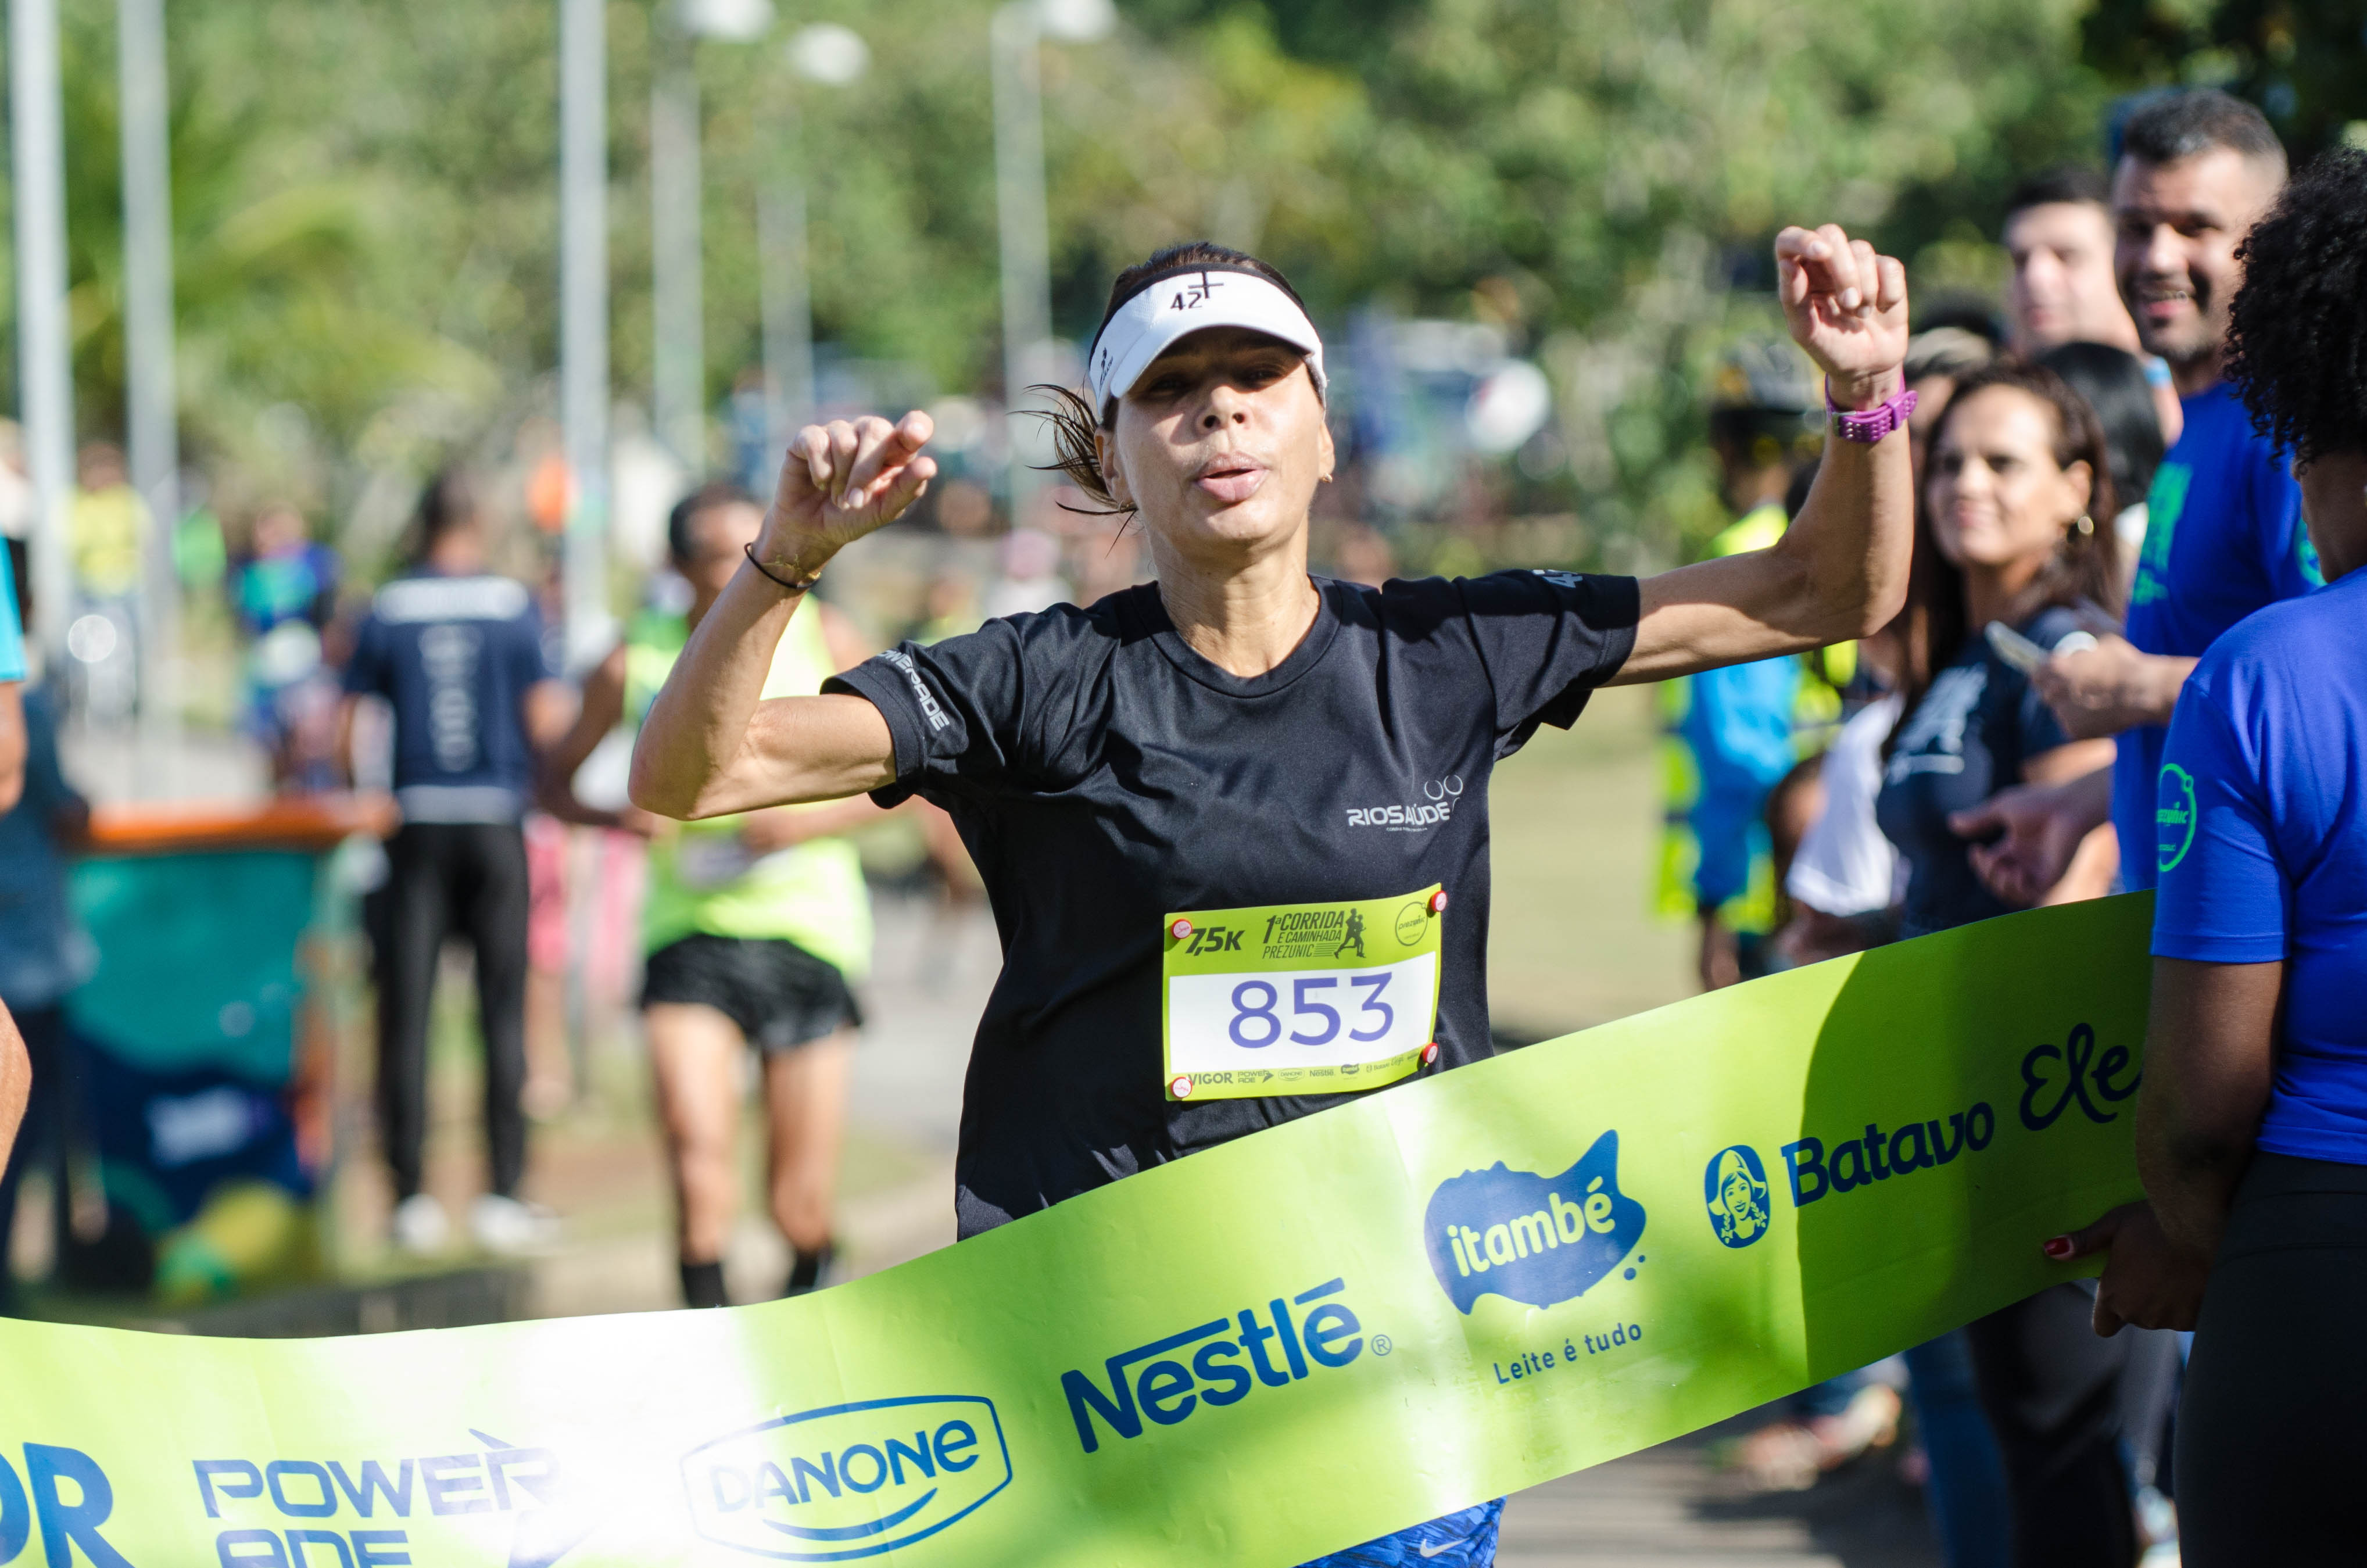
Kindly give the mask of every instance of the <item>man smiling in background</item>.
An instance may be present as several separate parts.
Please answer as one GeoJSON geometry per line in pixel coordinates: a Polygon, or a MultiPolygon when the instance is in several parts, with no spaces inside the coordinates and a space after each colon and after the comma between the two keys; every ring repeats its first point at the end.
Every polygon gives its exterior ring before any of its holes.
{"type": "Polygon", "coordinates": [[[2005,832],[2000,843],[1975,847],[1973,860],[1998,896],[2025,905],[2057,881],[2085,832],[2110,817],[2120,835],[2124,886],[2153,887],[2155,790],[2167,724],[2187,675],[2218,636],[2256,609],[2312,589],[2321,580],[2300,520],[2298,492],[2282,455],[2256,432],[2223,372],[2228,308],[2243,276],[2242,242],[2282,191],[2288,169],[2282,146],[2259,109],[2215,89],[2175,93],[2147,103],[2129,121],[2112,186],[2116,275],[2146,349],[2169,362],[2184,414],[2184,430],[2158,470],[2148,499],[2149,521],[2123,636],[2105,636],[2095,648],[2054,656],[2033,677],[2073,737],[2119,736],[2115,767],[2065,784],[2008,790],[1954,823],[1967,836],[2005,832]]]}

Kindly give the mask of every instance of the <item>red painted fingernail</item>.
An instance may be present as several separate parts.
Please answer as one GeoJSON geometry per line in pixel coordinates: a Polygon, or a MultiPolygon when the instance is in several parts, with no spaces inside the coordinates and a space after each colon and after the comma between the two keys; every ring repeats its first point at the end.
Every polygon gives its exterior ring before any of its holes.
{"type": "Polygon", "coordinates": [[[2044,1250],[2048,1256],[2058,1260],[2069,1257],[2073,1254],[2074,1246],[2071,1238],[2067,1235],[2059,1235],[2049,1240],[2044,1244],[2044,1250]]]}

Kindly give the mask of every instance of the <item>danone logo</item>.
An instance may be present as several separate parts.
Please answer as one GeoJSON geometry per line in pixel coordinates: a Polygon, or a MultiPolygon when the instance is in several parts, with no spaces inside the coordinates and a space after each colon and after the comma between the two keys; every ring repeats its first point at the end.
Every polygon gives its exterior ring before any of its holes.
{"type": "Polygon", "coordinates": [[[1484,1172],[1467,1171],[1436,1189],[1426,1210],[1426,1245],[1433,1270],[1450,1299],[1467,1315],[1484,1292],[1545,1308],[1580,1295],[1617,1267],[1640,1239],[1647,1220],[1643,1205],[1619,1192],[1617,1177],[1618,1136],[1606,1131],[1574,1165],[1556,1177],[1510,1170],[1501,1162],[1484,1172]]]}
{"type": "Polygon", "coordinates": [[[975,1512],[1010,1483],[1009,1452],[991,1401],[976,1396],[920,1396],[831,1406],[787,1416],[701,1445],[682,1460],[684,1481],[697,1531],[708,1540],[754,1555],[793,1562],[841,1562],[881,1554],[934,1535],[975,1512]]]}

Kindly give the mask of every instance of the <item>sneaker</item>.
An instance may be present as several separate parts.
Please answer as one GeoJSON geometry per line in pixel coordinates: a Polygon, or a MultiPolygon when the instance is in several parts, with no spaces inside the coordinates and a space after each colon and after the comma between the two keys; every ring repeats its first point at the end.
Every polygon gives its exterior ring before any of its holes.
{"type": "Polygon", "coordinates": [[[398,1250],[413,1256],[428,1256],[444,1251],[451,1230],[446,1210],[435,1197],[422,1192],[402,1201],[393,1211],[391,1230],[393,1242],[398,1250]]]}
{"type": "Polygon", "coordinates": [[[558,1225],[555,1216],[542,1207],[510,1198],[489,1194],[479,1198],[470,1210],[470,1229],[474,1241],[484,1251],[500,1256],[515,1256],[549,1247],[557,1240],[558,1225]]]}
{"type": "Polygon", "coordinates": [[[783,1291],[783,1298],[792,1298],[813,1292],[832,1283],[834,1273],[835,1244],[825,1244],[818,1253],[793,1251],[792,1267],[783,1291]]]}

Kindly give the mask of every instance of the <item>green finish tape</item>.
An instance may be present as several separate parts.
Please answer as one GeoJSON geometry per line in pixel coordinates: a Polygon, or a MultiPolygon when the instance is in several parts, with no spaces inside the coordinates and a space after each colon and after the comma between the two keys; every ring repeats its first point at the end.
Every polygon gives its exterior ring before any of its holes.
{"type": "Polygon", "coordinates": [[[2150,898],[2137,896],[2022,914],[1698,998],[1338,1108],[1131,1178],[896,1269],[802,1300],[730,1312],[616,1316],[343,1340],[243,1343],[0,1322],[0,1557],[167,1568],[224,1563],[603,1568],[895,1560],[927,1565],[1288,1564],[1668,1438],[1929,1337],[2076,1272],[2045,1262],[2039,1243],[2138,1194],[2130,1142],[2147,987],[2150,898]]]}

